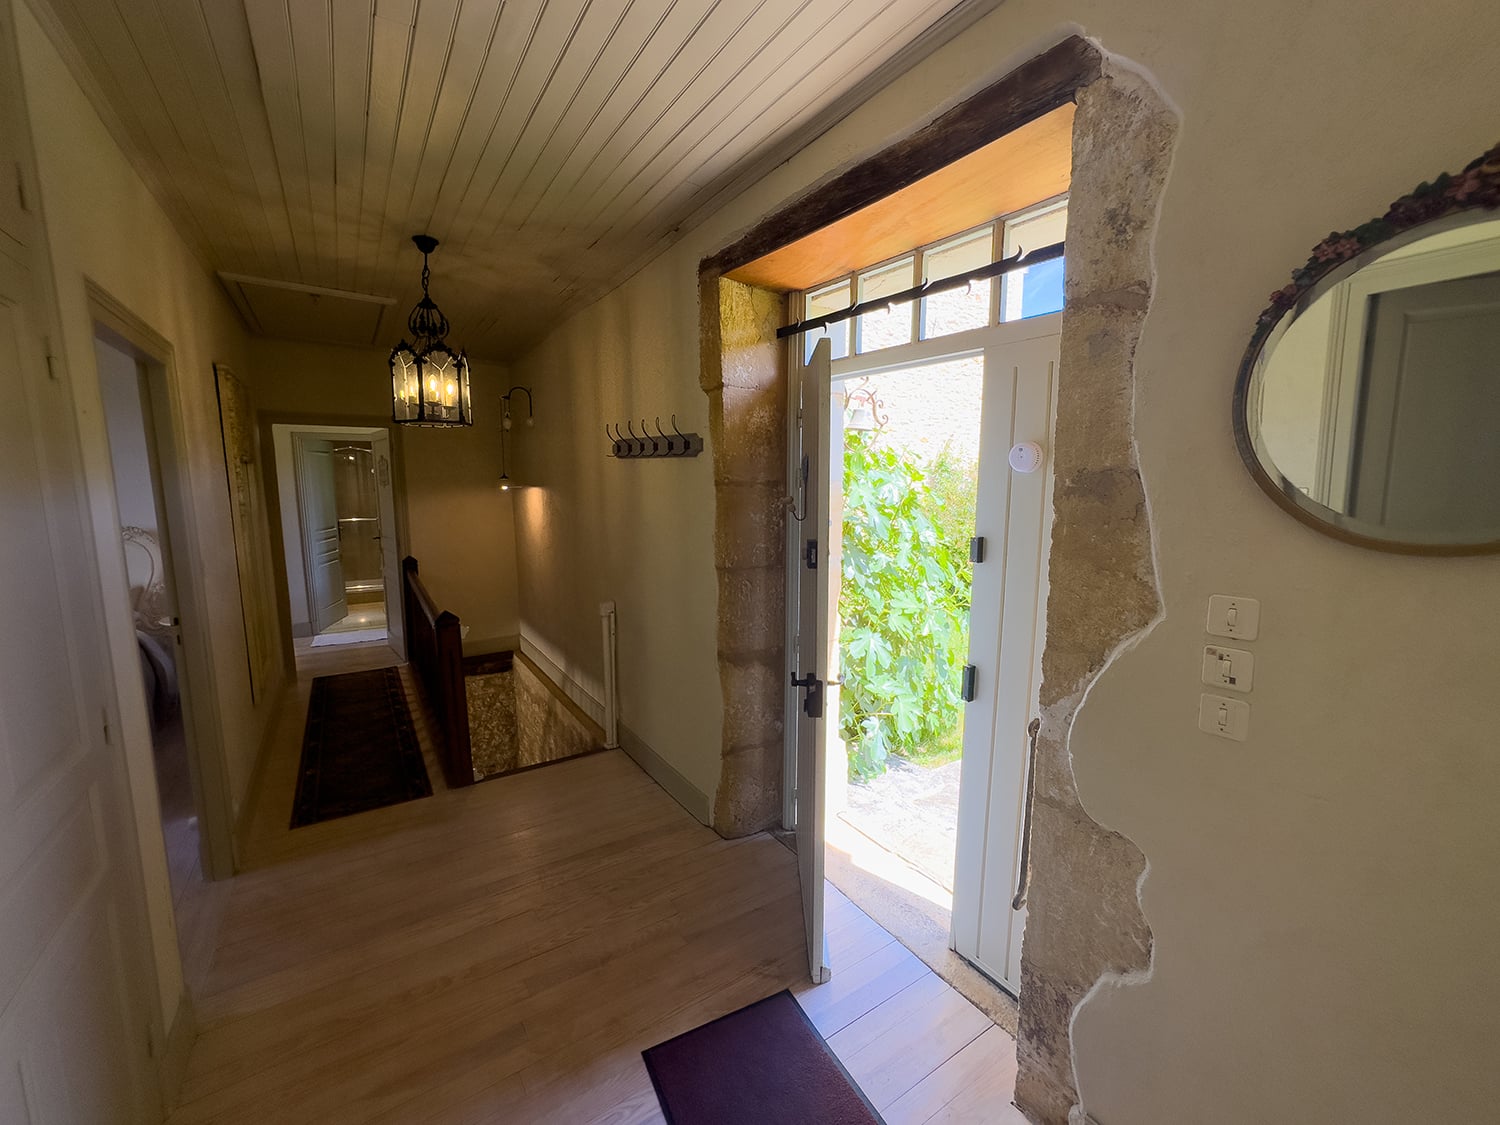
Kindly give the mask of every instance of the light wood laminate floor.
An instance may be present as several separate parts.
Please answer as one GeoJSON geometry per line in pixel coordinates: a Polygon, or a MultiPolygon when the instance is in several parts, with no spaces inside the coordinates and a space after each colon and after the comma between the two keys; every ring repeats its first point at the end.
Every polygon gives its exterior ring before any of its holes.
{"type": "MultiPolygon", "coordinates": [[[[608,752],[454,791],[444,791],[434,770],[434,797],[292,831],[287,829],[309,686],[305,677],[287,699],[253,813],[249,870],[234,880],[217,949],[196,1006],[200,1028],[171,1125],[262,1123],[546,1123],[631,1125],[663,1121],[640,1051],[788,986],[890,1125],[930,1122],[1021,1123],[1010,1102],[1015,1070],[1013,1041],[837,891],[827,887],[832,981],[814,988],[807,981],[795,855],[766,835],[727,842],[696,822],[620,752],[608,752]]],[[[380,654],[355,650],[351,666],[371,666],[380,654]]],[[[338,670],[337,662],[319,659],[318,673],[338,670]]]]}

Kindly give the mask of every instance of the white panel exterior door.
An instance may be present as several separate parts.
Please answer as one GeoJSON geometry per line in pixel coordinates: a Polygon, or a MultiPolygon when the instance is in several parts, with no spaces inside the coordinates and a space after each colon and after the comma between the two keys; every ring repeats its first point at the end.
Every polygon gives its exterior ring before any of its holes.
{"type": "Polygon", "coordinates": [[[319,633],[348,615],[340,550],[340,534],[334,481],[332,441],[299,437],[294,439],[298,499],[309,600],[309,618],[313,633],[319,633]]]}
{"type": "Polygon", "coordinates": [[[159,1120],[156,1087],[147,1052],[154,983],[146,946],[137,876],[119,860],[134,850],[123,760],[107,734],[108,662],[81,488],[82,473],[67,382],[48,378],[29,275],[23,266],[0,252],[0,379],[11,391],[11,404],[0,415],[0,573],[7,595],[0,599],[0,676],[0,1122],[87,1125],[159,1120]]]}
{"type": "Polygon", "coordinates": [[[830,529],[830,344],[826,338],[819,342],[809,365],[804,369],[802,388],[802,450],[807,470],[798,575],[798,642],[793,672],[801,688],[802,704],[797,721],[796,824],[798,857],[811,979],[818,984],[829,978],[824,921],[824,832],[826,773],[830,723],[837,722],[837,713],[828,711],[825,686],[831,677],[830,586],[828,580],[830,529]]]}
{"type": "Polygon", "coordinates": [[[1029,745],[1027,726],[1036,711],[1039,691],[1050,522],[1050,457],[1031,474],[1010,469],[1007,453],[1016,442],[1035,441],[1046,451],[1050,443],[1059,342],[1054,319],[1051,333],[986,348],[976,534],[985,538],[985,559],[974,568],[969,660],[975,667],[975,696],[966,707],[954,887],[953,948],[1011,991],[1018,991],[1024,912],[1011,909],[1019,872],[1029,745]]]}

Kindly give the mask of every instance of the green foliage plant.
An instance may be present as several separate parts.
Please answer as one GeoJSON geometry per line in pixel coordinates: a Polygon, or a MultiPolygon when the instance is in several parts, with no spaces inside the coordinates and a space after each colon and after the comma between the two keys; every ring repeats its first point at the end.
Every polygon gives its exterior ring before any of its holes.
{"type": "Polygon", "coordinates": [[[850,778],[863,781],[885,772],[890,754],[920,759],[924,750],[950,742],[961,720],[960,678],[967,656],[971,582],[968,542],[974,526],[974,496],[977,466],[947,448],[928,466],[912,452],[881,441],[873,430],[845,433],[842,585],[840,599],[841,734],[848,747],[850,778]]]}

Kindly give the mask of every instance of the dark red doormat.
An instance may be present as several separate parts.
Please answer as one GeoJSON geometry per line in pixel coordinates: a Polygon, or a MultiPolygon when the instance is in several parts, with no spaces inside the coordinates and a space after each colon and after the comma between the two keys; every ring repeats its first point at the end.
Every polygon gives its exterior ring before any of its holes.
{"type": "Polygon", "coordinates": [[[860,1091],[789,991],[783,991],[642,1052],[668,1125],[884,1125],[883,1120],[860,1091]]]}

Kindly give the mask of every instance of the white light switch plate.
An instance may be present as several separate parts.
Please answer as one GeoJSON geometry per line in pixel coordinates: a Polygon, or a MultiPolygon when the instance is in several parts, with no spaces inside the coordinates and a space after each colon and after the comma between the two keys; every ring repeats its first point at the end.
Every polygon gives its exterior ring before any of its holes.
{"type": "Polygon", "coordinates": [[[1243,640],[1254,640],[1258,636],[1260,612],[1260,604],[1257,599],[1237,596],[1215,595],[1210,597],[1205,629],[1209,634],[1243,640]]]}
{"type": "Polygon", "coordinates": [[[1247,701],[1217,695],[1203,694],[1200,699],[1199,728],[1205,732],[1236,741],[1246,741],[1249,731],[1250,707],[1247,701]]]}
{"type": "Polygon", "coordinates": [[[1202,670],[1202,682],[1207,685],[1242,693],[1250,691],[1253,683],[1254,655],[1246,650],[1210,645],[1204,647],[1202,670]]]}

